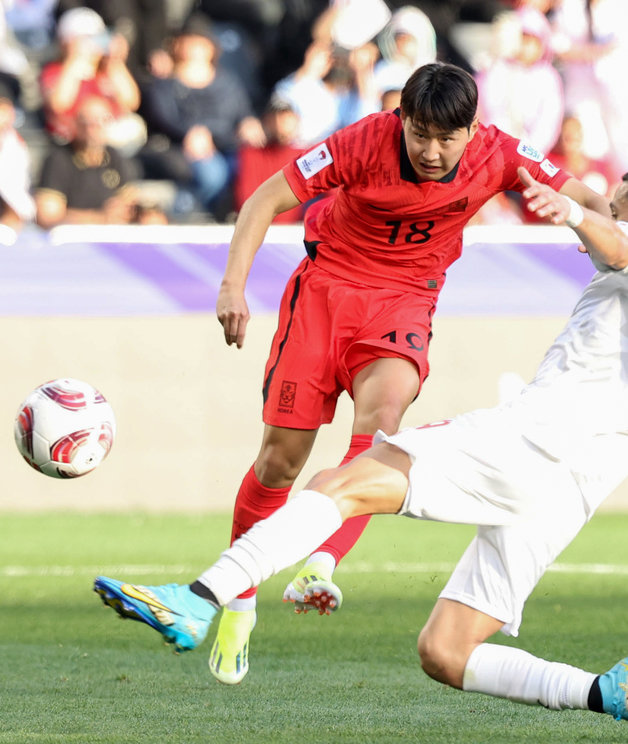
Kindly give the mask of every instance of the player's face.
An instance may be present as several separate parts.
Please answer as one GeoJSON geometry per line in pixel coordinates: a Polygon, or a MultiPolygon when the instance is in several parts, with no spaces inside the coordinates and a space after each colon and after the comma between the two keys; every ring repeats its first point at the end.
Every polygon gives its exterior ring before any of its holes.
{"type": "Polygon", "coordinates": [[[461,158],[467,145],[477,131],[477,120],[474,120],[470,128],[460,128],[448,131],[444,131],[433,125],[422,125],[402,115],[403,131],[407,150],[410,161],[420,180],[440,180],[452,171],[461,158]]]}
{"type": "Polygon", "coordinates": [[[615,192],[612,200],[610,203],[611,214],[614,220],[624,221],[628,221],[628,182],[621,182],[615,192]]]}

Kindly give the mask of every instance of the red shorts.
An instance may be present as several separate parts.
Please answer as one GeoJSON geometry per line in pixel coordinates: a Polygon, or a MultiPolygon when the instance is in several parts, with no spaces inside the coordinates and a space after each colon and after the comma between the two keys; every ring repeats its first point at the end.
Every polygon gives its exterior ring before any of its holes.
{"type": "Polygon", "coordinates": [[[352,380],[359,371],[380,357],[402,357],[414,363],[419,371],[418,392],[429,371],[427,355],[431,331],[431,320],[438,298],[434,295],[420,295],[397,290],[373,288],[336,277],[306,258],[290,278],[281,301],[278,324],[265,370],[263,393],[264,398],[263,419],[266,424],[287,428],[316,429],[322,424],[332,422],[338,397],[344,389],[352,395],[352,380]]]}

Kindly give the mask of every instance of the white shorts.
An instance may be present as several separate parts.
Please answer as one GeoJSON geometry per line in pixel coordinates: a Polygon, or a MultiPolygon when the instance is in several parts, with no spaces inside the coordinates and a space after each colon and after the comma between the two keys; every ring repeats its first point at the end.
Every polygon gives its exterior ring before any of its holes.
{"type": "Polygon", "coordinates": [[[499,408],[478,411],[458,417],[448,424],[405,430],[390,437],[379,433],[374,441],[386,441],[408,453],[412,460],[409,489],[399,514],[419,519],[479,525],[477,534],[463,555],[440,596],[461,602],[503,622],[502,632],[517,636],[525,602],[547,568],[578,533],[593,513],[584,498],[576,476],[565,462],[551,457],[521,436],[516,415],[499,408]]]}

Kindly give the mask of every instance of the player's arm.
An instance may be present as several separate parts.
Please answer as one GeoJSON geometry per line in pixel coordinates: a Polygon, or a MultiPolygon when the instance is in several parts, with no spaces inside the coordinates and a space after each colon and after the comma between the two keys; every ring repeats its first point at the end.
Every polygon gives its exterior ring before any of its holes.
{"type": "Polygon", "coordinates": [[[572,177],[567,180],[559,190],[560,193],[576,201],[581,205],[602,215],[610,218],[611,214],[608,199],[605,197],[595,192],[578,179],[572,177]]]}
{"type": "Polygon", "coordinates": [[[584,246],[581,250],[589,253],[593,259],[613,269],[619,270],[628,266],[628,238],[616,223],[611,218],[610,206],[607,206],[608,217],[588,207],[580,207],[571,196],[557,192],[550,187],[535,180],[525,168],[518,168],[519,176],[525,187],[523,195],[528,201],[528,208],[546,221],[558,225],[567,225],[574,229],[584,246]]]}
{"type": "Polygon", "coordinates": [[[279,171],[264,182],[257,189],[244,203],[237,219],[230,247],[225,271],[217,299],[216,310],[218,318],[223,327],[226,342],[229,346],[236,342],[238,349],[242,347],[248,322],[250,315],[244,293],[247,279],[255,256],[273,219],[276,215],[295,207],[300,203],[290,187],[282,171],[279,171]]]}
{"type": "Polygon", "coordinates": [[[628,267],[628,237],[615,222],[589,209],[583,208],[583,220],[577,227],[573,228],[583,243],[578,249],[582,252],[587,252],[597,262],[616,270],[620,270],[628,267]]]}

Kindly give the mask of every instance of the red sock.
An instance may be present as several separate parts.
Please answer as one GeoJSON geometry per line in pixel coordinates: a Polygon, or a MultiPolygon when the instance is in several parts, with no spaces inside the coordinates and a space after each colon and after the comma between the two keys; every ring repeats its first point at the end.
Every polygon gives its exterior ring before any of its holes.
{"type": "MultiPolygon", "coordinates": [[[[278,488],[267,488],[259,482],[252,466],[245,476],[238,492],[234,508],[231,539],[231,543],[247,531],[257,522],[271,515],[286,502],[290,491],[290,487],[278,488]]],[[[239,595],[239,598],[253,597],[256,593],[258,587],[253,587],[239,595]]]]}
{"type": "MultiPolygon", "coordinates": [[[[337,565],[344,556],[350,551],[361,535],[369,522],[371,515],[365,515],[349,519],[314,552],[326,552],[333,556],[337,565]]],[[[373,435],[352,435],[350,446],[340,465],[346,464],[356,456],[372,446],[373,435]]]]}

